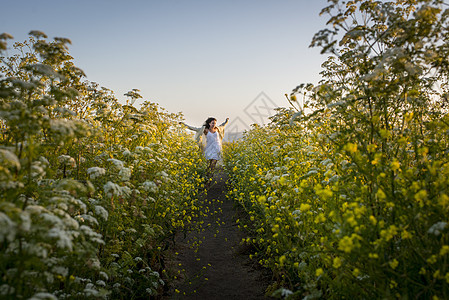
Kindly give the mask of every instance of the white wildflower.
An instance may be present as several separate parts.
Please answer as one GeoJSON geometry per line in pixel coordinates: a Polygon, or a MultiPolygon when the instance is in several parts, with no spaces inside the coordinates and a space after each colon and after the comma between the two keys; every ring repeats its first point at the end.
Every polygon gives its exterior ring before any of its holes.
{"type": "Polygon", "coordinates": [[[98,167],[92,167],[87,169],[87,173],[90,177],[90,179],[94,179],[102,176],[105,175],[106,172],[104,168],[98,167]]]}
{"type": "Polygon", "coordinates": [[[45,292],[40,292],[35,294],[28,300],[56,300],[58,299],[55,295],[45,292]]]}
{"type": "Polygon", "coordinates": [[[69,215],[64,218],[63,219],[63,223],[69,228],[77,230],[79,227],[79,223],[69,215]]]}
{"type": "Polygon", "coordinates": [[[127,149],[125,149],[122,154],[124,155],[122,156],[130,156],[131,154],[131,152],[127,149]]]}
{"type": "Polygon", "coordinates": [[[21,215],[20,216],[21,222],[19,226],[20,230],[27,231],[29,231],[31,228],[31,219],[28,213],[27,212],[23,212],[19,214],[21,215]]]}
{"type": "Polygon", "coordinates": [[[109,161],[113,163],[116,168],[120,170],[121,169],[123,168],[124,164],[124,162],[120,160],[111,158],[111,159],[106,160],[109,161]]]}
{"type": "Polygon", "coordinates": [[[30,205],[26,207],[25,210],[26,211],[31,214],[38,214],[36,215],[43,213],[41,212],[45,212],[48,210],[45,207],[37,205],[30,205]]]}
{"type": "Polygon", "coordinates": [[[70,250],[72,250],[73,244],[72,246],[72,241],[71,237],[67,234],[67,232],[56,227],[52,227],[48,232],[47,235],[49,238],[53,238],[57,239],[56,245],[60,248],[62,249],[66,248],[70,250]]]}
{"type": "Polygon", "coordinates": [[[121,194],[124,195],[125,197],[129,197],[130,196],[132,191],[131,190],[130,188],[126,186],[122,186],[121,188],[120,186],[121,194]]]}
{"type": "Polygon", "coordinates": [[[68,155],[62,155],[58,157],[58,161],[63,164],[67,166],[76,167],[76,162],[74,158],[68,155]]]}
{"type": "Polygon", "coordinates": [[[97,280],[96,283],[96,285],[104,287],[105,286],[106,286],[105,282],[102,280],[97,280]]]}
{"type": "Polygon", "coordinates": [[[86,287],[83,292],[85,293],[85,296],[90,297],[94,297],[98,296],[99,293],[98,290],[96,290],[94,285],[92,283],[88,283],[86,286],[86,287]]]}
{"type": "Polygon", "coordinates": [[[101,271],[100,273],[99,271],[99,274],[103,279],[108,280],[109,277],[108,276],[105,272],[101,271]]]}
{"type": "Polygon", "coordinates": [[[36,161],[31,163],[31,175],[34,179],[39,180],[43,179],[46,173],[43,167],[42,168],[42,164],[40,161],[36,161]]]}
{"type": "Polygon", "coordinates": [[[430,234],[434,234],[436,236],[440,235],[442,231],[446,228],[447,224],[446,222],[437,222],[429,228],[428,233],[430,234]]]}
{"type": "Polygon", "coordinates": [[[87,222],[92,225],[93,224],[98,226],[99,224],[96,218],[90,215],[87,214],[77,215],[77,219],[81,220],[83,222],[87,222]]]}
{"type": "Polygon", "coordinates": [[[158,186],[152,181],[144,181],[142,185],[143,189],[147,191],[156,193],[158,190],[158,186]]]}
{"type": "Polygon", "coordinates": [[[110,181],[108,181],[103,187],[105,193],[108,197],[119,196],[121,195],[121,187],[116,184],[110,181]]]}
{"type": "Polygon", "coordinates": [[[13,167],[19,170],[20,170],[21,167],[20,162],[17,156],[13,153],[7,150],[1,149],[0,150],[0,165],[10,168],[13,167]]]}
{"type": "Polygon", "coordinates": [[[137,146],[134,151],[137,153],[142,153],[144,148],[141,146],[137,146]]]}
{"type": "Polygon", "coordinates": [[[95,208],[95,214],[99,216],[104,220],[107,221],[108,217],[108,211],[104,208],[102,206],[96,205],[95,208]]]}
{"type": "Polygon", "coordinates": [[[131,175],[131,169],[129,168],[122,168],[119,172],[120,179],[123,181],[128,181],[130,179],[131,175]]]}
{"type": "Polygon", "coordinates": [[[74,122],[70,121],[62,120],[52,120],[54,119],[50,120],[50,126],[52,131],[55,132],[60,135],[65,137],[69,137],[74,136],[75,129],[75,125],[74,122]]]}
{"type": "Polygon", "coordinates": [[[86,236],[90,238],[90,240],[96,243],[100,244],[104,244],[104,242],[102,239],[102,235],[93,231],[90,227],[83,225],[80,226],[80,231],[86,236]]]}
{"type": "Polygon", "coordinates": [[[14,240],[16,232],[16,225],[7,215],[2,212],[0,212],[0,241],[3,243],[5,239],[9,241],[10,241],[14,240]]]}
{"type": "Polygon", "coordinates": [[[146,292],[151,296],[157,295],[156,294],[154,290],[150,288],[146,288],[146,292]]]}
{"type": "Polygon", "coordinates": [[[5,296],[9,294],[7,293],[13,294],[15,292],[15,288],[6,284],[2,284],[1,286],[0,284],[0,294],[1,296],[5,296]]]}
{"type": "Polygon", "coordinates": [[[68,275],[68,268],[60,266],[54,266],[52,270],[53,272],[62,276],[65,277],[68,275]]]}

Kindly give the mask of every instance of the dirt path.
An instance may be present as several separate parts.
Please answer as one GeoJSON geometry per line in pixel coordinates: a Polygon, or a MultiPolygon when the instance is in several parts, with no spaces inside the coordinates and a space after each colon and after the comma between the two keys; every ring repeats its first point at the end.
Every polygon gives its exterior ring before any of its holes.
{"type": "Polygon", "coordinates": [[[239,245],[244,235],[235,223],[236,213],[232,201],[226,199],[226,188],[224,174],[221,170],[214,176],[215,182],[207,191],[204,208],[209,210],[208,216],[204,218],[204,223],[200,231],[189,232],[184,240],[183,236],[178,236],[175,250],[177,254],[176,264],[179,269],[179,281],[175,286],[169,299],[266,299],[264,293],[269,283],[267,275],[262,269],[258,267],[257,262],[248,259],[248,250],[239,245]]]}

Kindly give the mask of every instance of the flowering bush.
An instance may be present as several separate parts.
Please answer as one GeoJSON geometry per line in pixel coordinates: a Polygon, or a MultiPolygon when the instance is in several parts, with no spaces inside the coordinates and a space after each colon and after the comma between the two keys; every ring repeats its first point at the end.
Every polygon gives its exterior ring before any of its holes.
{"type": "Polygon", "coordinates": [[[449,202],[448,122],[447,105],[448,52],[446,40],[449,12],[442,10],[440,1],[389,2],[351,1],[344,5],[334,0],[323,12],[331,13],[331,29],[320,31],[311,43],[330,55],[324,64],[323,79],[319,86],[300,85],[290,94],[291,109],[279,109],[268,126],[251,128],[242,142],[228,148],[225,163],[231,179],[230,197],[235,197],[246,210],[252,223],[243,225],[248,231],[246,242],[254,244],[258,252],[252,255],[263,265],[272,269],[277,278],[277,294],[293,298],[405,298],[449,298],[448,234],[449,202]],[[342,36],[336,28],[345,31],[342,36]]]}
{"type": "MultiPolygon", "coordinates": [[[[136,89],[127,94],[129,101],[124,105],[118,102],[112,92],[84,79],[84,73],[74,65],[67,49],[70,40],[59,38],[49,43],[42,32],[31,32],[29,41],[14,44],[15,55],[1,58],[0,89],[0,279],[0,298],[14,299],[21,298],[45,299],[68,298],[124,298],[129,299],[160,294],[165,285],[164,262],[165,254],[176,231],[191,225],[191,213],[197,211],[197,187],[201,182],[200,175],[204,170],[200,153],[192,140],[177,124],[182,115],[169,113],[155,104],[147,101],[138,109],[131,104],[140,97],[136,89]]],[[[3,33],[0,37],[0,50],[6,49],[6,42],[11,36],[3,33]]]]}

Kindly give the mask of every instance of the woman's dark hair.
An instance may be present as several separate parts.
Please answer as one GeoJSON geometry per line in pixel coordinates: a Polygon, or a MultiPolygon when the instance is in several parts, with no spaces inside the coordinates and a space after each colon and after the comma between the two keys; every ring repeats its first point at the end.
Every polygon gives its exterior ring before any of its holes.
{"type": "Polygon", "coordinates": [[[213,120],[218,121],[215,119],[216,118],[210,117],[205,121],[204,126],[207,128],[205,129],[210,129],[210,124],[213,120]]]}

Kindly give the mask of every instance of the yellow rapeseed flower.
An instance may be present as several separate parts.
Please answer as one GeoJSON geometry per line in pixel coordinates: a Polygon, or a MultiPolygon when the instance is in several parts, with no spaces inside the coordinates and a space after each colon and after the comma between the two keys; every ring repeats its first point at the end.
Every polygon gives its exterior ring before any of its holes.
{"type": "Polygon", "coordinates": [[[317,277],[321,276],[324,272],[322,268],[318,268],[317,270],[316,268],[316,277],[317,277]]]}
{"type": "Polygon", "coordinates": [[[342,265],[341,258],[339,257],[335,257],[333,261],[333,267],[337,269],[342,265]]]}
{"type": "Polygon", "coordinates": [[[420,207],[422,207],[424,206],[424,202],[427,198],[427,191],[425,190],[420,190],[420,191],[416,193],[414,197],[417,202],[418,202],[420,207]]]}
{"type": "Polygon", "coordinates": [[[431,264],[432,264],[436,263],[437,259],[437,256],[435,255],[433,255],[427,259],[427,262],[431,264]]]}
{"type": "Polygon", "coordinates": [[[357,152],[357,144],[351,143],[349,143],[345,145],[345,150],[349,152],[349,153],[353,153],[357,152]]]}
{"type": "Polygon", "coordinates": [[[398,266],[399,262],[395,259],[393,259],[393,260],[389,262],[390,267],[393,269],[394,269],[398,266]]]}
{"type": "Polygon", "coordinates": [[[439,198],[438,199],[438,204],[444,208],[448,206],[449,204],[449,197],[445,194],[441,194],[439,198]]]}
{"type": "Polygon", "coordinates": [[[376,194],[377,198],[380,200],[384,200],[386,197],[386,195],[382,189],[378,189],[378,190],[376,194]]]}
{"type": "Polygon", "coordinates": [[[303,202],[300,206],[300,210],[301,212],[305,212],[309,210],[311,207],[311,205],[304,203],[303,202]]]}
{"type": "Polygon", "coordinates": [[[396,159],[392,161],[390,165],[391,169],[394,171],[398,170],[400,168],[400,164],[398,160],[397,161],[396,159]]]}
{"type": "Polygon", "coordinates": [[[449,246],[447,245],[443,245],[440,251],[440,255],[443,256],[447,254],[448,252],[449,254],[449,246]]]}
{"type": "Polygon", "coordinates": [[[350,253],[354,247],[354,244],[352,238],[348,236],[344,236],[339,242],[339,244],[338,249],[347,253],[350,253]]]}
{"type": "Polygon", "coordinates": [[[408,239],[412,237],[412,236],[408,231],[404,229],[401,234],[401,238],[404,239],[408,239]]]}
{"type": "Polygon", "coordinates": [[[378,145],[372,144],[368,145],[367,148],[368,152],[374,152],[376,150],[377,146],[378,145]]]}
{"type": "Polygon", "coordinates": [[[287,260],[286,256],[284,255],[282,255],[279,259],[280,265],[283,266],[287,260]]]}
{"type": "Polygon", "coordinates": [[[326,219],[324,213],[320,213],[320,214],[316,216],[315,221],[315,223],[318,223],[316,224],[324,222],[326,219]]]}

